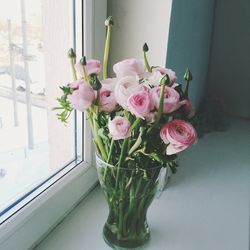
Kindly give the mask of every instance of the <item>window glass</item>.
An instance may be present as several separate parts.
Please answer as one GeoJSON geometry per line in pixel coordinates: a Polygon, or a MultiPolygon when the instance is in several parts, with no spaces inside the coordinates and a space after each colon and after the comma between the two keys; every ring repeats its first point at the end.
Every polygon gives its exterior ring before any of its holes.
{"type": "Polygon", "coordinates": [[[14,0],[8,1],[0,0],[0,77],[0,216],[17,202],[26,196],[38,186],[71,162],[76,160],[80,144],[76,142],[76,136],[75,113],[71,117],[67,126],[57,121],[56,112],[51,109],[57,105],[56,100],[61,94],[59,87],[64,83],[72,80],[67,54],[68,49],[72,47],[73,41],[72,1],[62,0],[58,8],[50,8],[51,5],[55,5],[57,1],[39,0],[14,0]],[[53,13],[51,9],[58,9],[58,13],[53,13]]]}

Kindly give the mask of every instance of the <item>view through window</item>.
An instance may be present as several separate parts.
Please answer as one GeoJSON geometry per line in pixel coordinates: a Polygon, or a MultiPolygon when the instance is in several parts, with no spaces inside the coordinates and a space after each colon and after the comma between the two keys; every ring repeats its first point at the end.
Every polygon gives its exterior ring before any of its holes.
{"type": "Polygon", "coordinates": [[[72,38],[69,34],[72,29],[72,4],[69,0],[69,8],[65,8],[65,15],[59,17],[50,11],[48,1],[36,0],[13,0],[9,1],[1,0],[0,15],[0,135],[0,215],[7,211],[10,207],[51,176],[68,164],[76,159],[76,150],[74,114],[66,127],[56,119],[56,112],[51,109],[57,105],[56,100],[61,94],[59,86],[71,79],[69,63],[66,56],[68,48],[72,47],[72,38]],[[66,36],[61,32],[66,32],[66,36]]]}

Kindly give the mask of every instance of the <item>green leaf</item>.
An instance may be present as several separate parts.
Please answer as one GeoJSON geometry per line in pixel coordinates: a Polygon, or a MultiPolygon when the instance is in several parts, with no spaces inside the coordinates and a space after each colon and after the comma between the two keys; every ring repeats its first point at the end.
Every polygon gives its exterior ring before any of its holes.
{"type": "Polygon", "coordinates": [[[158,162],[162,165],[166,162],[165,161],[164,156],[163,158],[160,154],[154,153],[150,153],[149,156],[150,158],[158,162]]]}
{"type": "Polygon", "coordinates": [[[60,88],[63,92],[65,95],[72,94],[72,89],[68,86],[61,86],[60,88]]]}
{"type": "Polygon", "coordinates": [[[60,110],[63,112],[57,113],[57,115],[58,119],[64,123],[66,124],[69,117],[73,109],[71,106],[71,105],[67,98],[69,94],[72,94],[72,89],[68,86],[64,86],[60,87],[64,94],[59,98],[57,98],[59,105],[58,107],[55,107],[51,110],[60,110]]]}
{"type": "Polygon", "coordinates": [[[146,149],[145,148],[138,150],[135,153],[136,156],[139,152],[140,153],[148,157],[152,160],[158,162],[162,165],[166,164],[166,160],[161,154],[154,152],[150,153],[146,153],[144,150],[146,149]]]}

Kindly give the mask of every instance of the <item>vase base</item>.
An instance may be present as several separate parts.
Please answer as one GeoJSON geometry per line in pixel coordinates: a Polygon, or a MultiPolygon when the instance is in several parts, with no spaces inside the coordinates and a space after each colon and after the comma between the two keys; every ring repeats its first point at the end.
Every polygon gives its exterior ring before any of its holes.
{"type": "Polygon", "coordinates": [[[150,233],[148,232],[143,239],[127,240],[117,240],[109,229],[105,225],[103,229],[103,238],[107,245],[116,250],[129,250],[127,249],[139,250],[147,244],[150,238],[150,233]]]}

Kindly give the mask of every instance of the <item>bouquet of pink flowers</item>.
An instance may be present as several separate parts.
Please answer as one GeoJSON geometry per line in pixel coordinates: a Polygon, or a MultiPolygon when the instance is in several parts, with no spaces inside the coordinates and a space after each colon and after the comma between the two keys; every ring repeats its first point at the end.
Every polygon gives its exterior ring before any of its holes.
{"type": "Polygon", "coordinates": [[[176,154],[196,143],[197,138],[195,130],[189,121],[194,114],[192,104],[188,97],[189,84],[192,79],[191,71],[187,70],[184,76],[185,84],[178,84],[175,72],[167,68],[150,65],[147,58],[148,47],[146,42],[142,49],[144,60],[126,59],[117,63],[112,67],[116,77],[109,78],[107,72],[110,42],[110,35],[113,25],[112,16],[105,21],[107,28],[107,36],[103,64],[98,60],[87,60],[84,56],[77,64],[75,52],[70,48],[69,55],[75,81],[61,88],[64,94],[58,100],[62,111],[58,116],[61,121],[66,122],[69,115],[73,109],[83,112],[87,112],[92,129],[94,142],[96,146],[100,181],[106,194],[110,209],[110,215],[104,229],[105,238],[110,244],[122,246],[132,246],[141,245],[148,237],[145,227],[146,212],[155,192],[160,169],[168,167],[174,172],[176,171],[176,154]],[[103,78],[100,80],[100,74],[103,69],[103,78]]]}

